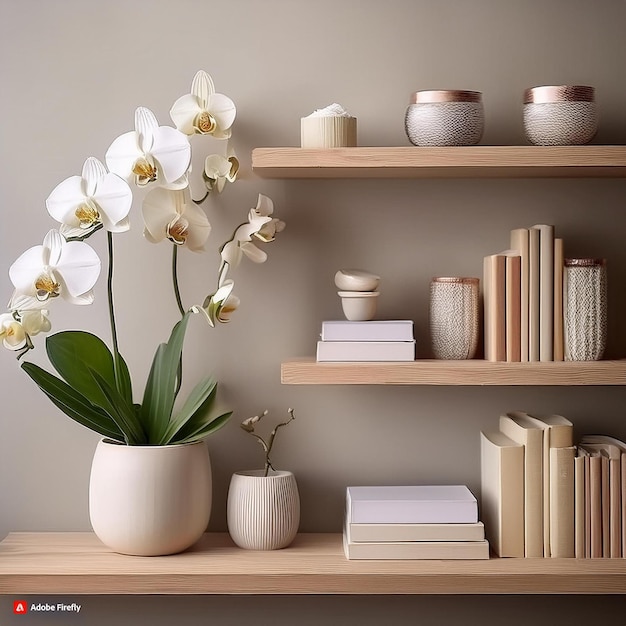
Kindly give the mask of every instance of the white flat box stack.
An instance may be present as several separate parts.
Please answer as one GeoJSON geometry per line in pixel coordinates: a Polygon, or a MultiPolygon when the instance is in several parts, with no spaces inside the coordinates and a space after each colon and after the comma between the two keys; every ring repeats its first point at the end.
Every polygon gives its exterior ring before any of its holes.
{"type": "Polygon", "coordinates": [[[445,485],[441,486],[394,486],[348,487],[346,498],[346,515],[343,540],[345,556],[349,559],[489,559],[489,544],[485,538],[484,525],[478,519],[478,506],[476,498],[465,485],[445,485]]]}
{"type": "Polygon", "coordinates": [[[415,344],[412,320],[382,320],[360,321],[339,320],[335,321],[323,321],[322,326],[321,339],[317,344],[317,361],[324,362],[358,362],[413,361],[415,357],[415,344]]]}

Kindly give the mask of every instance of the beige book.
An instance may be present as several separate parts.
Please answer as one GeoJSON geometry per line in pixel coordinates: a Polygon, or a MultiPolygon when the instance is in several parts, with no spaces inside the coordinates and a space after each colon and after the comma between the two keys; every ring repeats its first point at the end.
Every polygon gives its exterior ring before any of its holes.
{"type": "Polygon", "coordinates": [[[500,432],[481,433],[481,512],[487,538],[495,553],[501,557],[524,557],[524,447],[500,432]]]}
{"type": "Polygon", "coordinates": [[[527,228],[518,228],[511,231],[510,238],[510,248],[517,251],[520,256],[520,340],[521,346],[520,355],[521,361],[525,362],[529,361],[529,232],[527,228]]]}
{"type": "Polygon", "coordinates": [[[540,356],[539,347],[540,311],[539,307],[540,297],[540,231],[534,227],[529,230],[529,276],[528,295],[529,317],[529,361],[539,361],[540,356]]]}
{"type": "Polygon", "coordinates": [[[505,257],[499,254],[484,256],[483,269],[484,334],[484,347],[485,359],[489,361],[506,361],[505,305],[505,284],[506,270],[505,257]]]}
{"type": "MultiPolygon", "coordinates": [[[[611,502],[614,503],[618,498],[616,484],[619,480],[620,487],[619,492],[619,502],[621,535],[620,539],[621,549],[621,556],[626,558],[626,443],[614,437],[606,435],[584,435],[580,442],[584,444],[602,444],[608,448],[613,448],[612,458],[616,458],[615,449],[620,450],[619,473],[613,462],[613,472],[609,471],[610,477],[611,502]]],[[[614,506],[610,507],[612,512],[611,519],[615,519],[614,506]]]]}
{"type": "Polygon", "coordinates": [[[435,559],[439,560],[462,559],[489,559],[489,544],[487,540],[471,541],[425,541],[403,542],[356,542],[352,539],[349,526],[344,527],[343,540],[344,553],[347,559],[352,560],[366,559],[373,560],[418,560],[435,559]]]}
{"type": "Polygon", "coordinates": [[[580,451],[578,448],[574,461],[574,496],[575,510],[574,519],[575,541],[575,558],[586,558],[585,546],[586,540],[585,505],[585,457],[580,455],[580,451]]]}
{"type": "Polygon", "coordinates": [[[602,458],[599,451],[588,451],[589,457],[589,491],[590,513],[590,558],[603,558],[602,519],[602,458]]]}
{"type": "Polygon", "coordinates": [[[538,224],[531,227],[539,231],[539,361],[549,361],[553,360],[554,296],[554,226],[545,224],[538,224]]]}
{"type": "Polygon", "coordinates": [[[564,246],[563,239],[555,237],[554,242],[554,335],[553,339],[554,345],[554,350],[553,359],[556,361],[564,361],[563,307],[563,289],[564,255],[564,246]]]}
{"type": "Polygon", "coordinates": [[[521,256],[514,250],[506,250],[501,253],[505,258],[505,325],[506,361],[511,362],[521,362],[521,256]]]}
{"type": "Polygon", "coordinates": [[[544,556],[550,556],[550,470],[550,448],[557,447],[568,447],[573,445],[573,423],[565,417],[558,415],[552,415],[540,418],[533,416],[527,416],[535,423],[542,428],[544,433],[543,444],[543,516],[544,556]]]}
{"type": "Polygon", "coordinates": [[[500,416],[499,425],[500,431],[514,441],[524,446],[524,523],[525,557],[544,557],[543,526],[543,451],[544,427],[526,413],[520,411],[516,411],[500,416]]]}
{"type": "Polygon", "coordinates": [[[414,524],[393,523],[385,524],[363,524],[349,523],[349,528],[352,541],[357,542],[395,542],[418,541],[481,541],[485,539],[485,533],[483,521],[474,523],[456,523],[414,524]]]}
{"type": "Polygon", "coordinates": [[[575,500],[574,477],[574,461],[576,449],[574,446],[550,448],[550,556],[556,558],[575,558],[575,500]]]}

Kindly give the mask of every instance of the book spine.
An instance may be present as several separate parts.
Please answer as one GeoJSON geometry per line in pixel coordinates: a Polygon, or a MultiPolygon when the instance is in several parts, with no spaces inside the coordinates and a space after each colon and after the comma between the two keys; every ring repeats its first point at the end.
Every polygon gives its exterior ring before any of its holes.
{"type": "Polygon", "coordinates": [[[539,240],[539,288],[540,292],[539,303],[539,361],[553,361],[553,354],[554,302],[554,226],[542,224],[535,227],[540,231],[539,240]]]}
{"type": "Polygon", "coordinates": [[[585,456],[576,456],[574,460],[574,479],[575,491],[574,496],[575,518],[574,526],[575,534],[575,558],[586,558],[585,547],[586,528],[585,519],[585,456]]]}
{"type": "Polygon", "coordinates": [[[529,302],[529,361],[539,361],[539,342],[540,320],[539,310],[540,294],[540,231],[536,228],[529,228],[529,290],[528,294],[529,302]]]}
{"type": "Polygon", "coordinates": [[[510,248],[519,252],[520,258],[520,356],[522,362],[529,362],[529,231],[525,228],[519,228],[511,231],[510,242],[510,248]]]}
{"type": "Polygon", "coordinates": [[[509,362],[517,362],[521,361],[521,259],[519,255],[507,255],[505,261],[505,304],[506,360],[509,362]]]}
{"type": "Polygon", "coordinates": [[[563,313],[563,283],[564,261],[564,243],[562,238],[554,238],[554,338],[553,359],[556,361],[564,361],[564,333],[563,326],[564,322],[563,313]]]}
{"type": "Polygon", "coordinates": [[[574,470],[575,446],[550,449],[550,556],[556,558],[573,558],[575,554],[575,503],[574,470]]]}
{"type": "Polygon", "coordinates": [[[484,257],[483,270],[484,329],[485,359],[489,361],[506,361],[506,338],[505,323],[506,300],[505,287],[506,273],[504,256],[495,254],[484,257]]]}

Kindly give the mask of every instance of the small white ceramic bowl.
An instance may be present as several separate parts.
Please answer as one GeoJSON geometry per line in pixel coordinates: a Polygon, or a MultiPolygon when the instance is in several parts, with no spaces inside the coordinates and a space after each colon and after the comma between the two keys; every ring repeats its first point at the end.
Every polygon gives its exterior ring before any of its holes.
{"type": "Polygon", "coordinates": [[[376,313],[379,292],[375,291],[339,291],[338,294],[341,298],[343,311],[346,318],[351,321],[367,321],[373,319],[376,313]]]}
{"type": "Polygon", "coordinates": [[[343,291],[362,292],[372,292],[376,290],[380,282],[380,277],[376,275],[363,270],[353,269],[344,269],[338,271],[335,275],[335,284],[337,288],[343,291]]]}

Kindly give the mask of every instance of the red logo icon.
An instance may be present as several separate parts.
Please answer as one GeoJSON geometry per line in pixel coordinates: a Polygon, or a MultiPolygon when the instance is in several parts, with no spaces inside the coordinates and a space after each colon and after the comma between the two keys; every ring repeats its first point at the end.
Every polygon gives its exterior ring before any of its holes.
{"type": "Polygon", "coordinates": [[[15,600],[13,604],[13,610],[14,614],[26,614],[28,611],[28,605],[27,601],[21,600],[15,600]]]}

